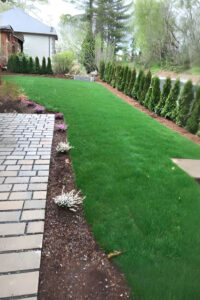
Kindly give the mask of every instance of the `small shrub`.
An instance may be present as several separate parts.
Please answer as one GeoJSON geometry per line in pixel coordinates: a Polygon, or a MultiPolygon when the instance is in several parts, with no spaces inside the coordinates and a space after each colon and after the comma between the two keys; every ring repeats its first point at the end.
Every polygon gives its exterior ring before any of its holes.
{"type": "Polygon", "coordinates": [[[53,74],[51,62],[51,58],[49,56],[48,58],[48,63],[47,64],[46,73],[51,75],[52,74],[53,74]]]}
{"type": "Polygon", "coordinates": [[[57,145],[56,150],[57,152],[61,153],[65,153],[69,151],[71,149],[75,147],[71,146],[70,146],[69,142],[61,142],[57,145]]]}
{"type": "Polygon", "coordinates": [[[37,56],[35,59],[35,72],[36,74],[40,74],[40,66],[39,59],[37,56]]]}
{"type": "Polygon", "coordinates": [[[128,71],[125,85],[124,92],[127,96],[128,94],[128,88],[130,83],[131,77],[131,73],[132,73],[130,68],[129,67],[128,71]]]}
{"type": "Polygon", "coordinates": [[[34,109],[35,112],[39,114],[43,113],[44,111],[45,113],[45,108],[43,106],[37,105],[36,106],[34,109]]]}
{"type": "Polygon", "coordinates": [[[132,97],[136,99],[137,99],[138,92],[139,90],[141,77],[142,77],[144,73],[143,70],[140,70],[140,71],[137,77],[131,93],[132,97]]]}
{"type": "Polygon", "coordinates": [[[64,124],[56,124],[55,126],[56,130],[64,132],[67,130],[67,126],[64,124]]]}
{"type": "Polygon", "coordinates": [[[53,68],[55,73],[59,73],[63,74],[68,73],[70,72],[73,66],[74,62],[74,54],[70,51],[64,51],[66,52],[59,53],[54,55],[53,58],[53,68]]]}
{"type": "Polygon", "coordinates": [[[165,105],[161,112],[161,116],[165,117],[166,118],[170,118],[168,119],[174,120],[176,113],[177,102],[180,91],[180,80],[178,79],[176,79],[174,86],[171,90],[167,99],[165,103],[165,105]]]}
{"type": "Polygon", "coordinates": [[[148,106],[149,110],[154,111],[154,110],[156,106],[160,100],[160,79],[158,77],[154,77],[152,87],[152,92],[150,100],[148,104],[148,106]]]}
{"type": "Polygon", "coordinates": [[[191,80],[190,80],[185,84],[180,96],[178,104],[178,109],[176,121],[179,126],[185,127],[189,116],[190,107],[194,97],[193,85],[191,80]]]}
{"type": "Polygon", "coordinates": [[[150,86],[151,82],[152,75],[150,71],[150,69],[145,77],[145,79],[144,83],[143,88],[140,92],[140,99],[139,99],[141,104],[144,104],[145,98],[146,95],[150,86]]]}
{"type": "Polygon", "coordinates": [[[80,191],[76,192],[77,191],[73,190],[72,191],[65,193],[62,190],[62,194],[54,198],[53,199],[55,203],[56,204],[60,207],[67,208],[72,211],[75,212],[77,211],[79,205],[82,204],[85,197],[80,196],[80,191]]]}
{"type": "Polygon", "coordinates": [[[160,115],[163,108],[164,108],[165,104],[170,92],[171,88],[171,79],[169,76],[165,81],[163,88],[163,89],[160,100],[158,104],[155,109],[156,114],[160,115]]]}
{"type": "Polygon", "coordinates": [[[63,119],[63,113],[56,113],[55,115],[55,119],[63,119]]]}
{"type": "Polygon", "coordinates": [[[127,91],[127,95],[131,96],[131,93],[133,89],[135,83],[136,77],[136,71],[134,68],[131,73],[131,76],[127,91]]]}
{"type": "Polygon", "coordinates": [[[99,71],[100,79],[103,80],[104,76],[105,66],[105,62],[104,61],[100,61],[100,70],[99,71]]]}
{"type": "Polygon", "coordinates": [[[195,100],[191,113],[187,121],[186,125],[186,129],[190,132],[194,134],[197,133],[199,127],[200,117],[200,85],[197,89],[195,100]]]}

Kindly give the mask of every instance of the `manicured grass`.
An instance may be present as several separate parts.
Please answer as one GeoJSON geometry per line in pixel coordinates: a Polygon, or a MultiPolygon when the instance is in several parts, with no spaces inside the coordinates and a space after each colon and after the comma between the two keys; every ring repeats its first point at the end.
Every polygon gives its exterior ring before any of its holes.
{"type": "Polygon", "coordinates": [[[99,84],[67,80],[30,77],[6,77],[7,80],[14,81],[24,88],[26,93],[32,101],[36,101],[50,109],[64,113],[66,123],[70,126],[68,130],[69,141],[76,148],[71,150],[71,154],[77,186],[87,196],[84,204],[85,214],[88,222],[93,225],[93,232],[100,245],[104,248],[107,253],[114,250],[125,250],[123,254],[114,259],[125,274],[128,283],[132,288],[132,299],[199,299],[200,291],[200,187],[193,179],[172,163],[171,158],[191,158],[200,159],[200,147],[157,122],[143,113],[135,109],[100,85],[99,84]]]}

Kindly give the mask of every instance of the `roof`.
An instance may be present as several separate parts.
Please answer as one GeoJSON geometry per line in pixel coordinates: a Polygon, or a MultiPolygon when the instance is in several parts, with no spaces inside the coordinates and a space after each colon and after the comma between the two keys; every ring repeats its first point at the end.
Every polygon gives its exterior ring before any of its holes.
{"type": "Polygon", "coordinates": [[[0,26],[0,32],[10,32],[12,33],[14,37],[23,42],[24,42],[24,37],[23,33],[18,33],[14,32],[13,28],[9,25],[5,26],[0,26]]]}
{"type": "Polygon", "coordinates": [[[9,31],[13,32],[13,28],[9,25],[5,25],[7,26],[0,26],[0,31],[9,31]]]}
{"type": "Polygon", "coordinates": [[[16,32],[25,33],[46,35],[51,36],[55,36],[56,40],[58,38],[55,30],[54,27],[49,26],[34,18],[23,11],[20,9],[15,7],[7,11],[2,12],[0,15],[0,26],[7,26],[7,24],[11,25],[14,31],[16,32]]]}

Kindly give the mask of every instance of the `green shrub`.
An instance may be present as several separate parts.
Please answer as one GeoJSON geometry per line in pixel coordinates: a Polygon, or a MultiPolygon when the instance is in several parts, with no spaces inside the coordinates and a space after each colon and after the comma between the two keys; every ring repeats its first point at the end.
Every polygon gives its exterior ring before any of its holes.
{"type": "Polygon", "coordinates": [[[113,87],[117,88],[119,77],[120,77],[121,67],[122,66],[118,65],[116,67],[115,77],[115,81],[113,83],[113,87]]]}
{"type": "Polygon", "coordinates": [[[111,83],[112,87],[115,87],[116,77],[116,70],[117,68],[114,64],[113,70],[111,83]]]}
{"type": "Polygon", "coordinates": [[[114,66],[111,62],[108,76],[108,84],[110,84],[112,80],[113,72],[113,70],[114,66]]]}
{"type": "Polygon", "coordinates": [[[169,95],[165,103],[165,105],[161,112],[161,116],[165,117],[166,118],[170,118],[168,119],[174,120],[176,116],[176,112],[177,104],[178,97],[180,93],[180,82],[179,78],[177,79],[176,79],[175,83],[169,94],[169,95]]]}
{"type": "Polygon", "coordinates": [[[107,82],[108,82],[109,78],[110,70],[111,62],[108,62],[106,65],[104,75],[104,81],[107,82]]]}
{"type": "Polygon", "coordinates": [[[146,95],[150,86],[151,82],[152,75],[150,69],[145,77],[145,80],[144,84],[143,89],[144,90],[140,91],[140,103],[143,104],[144,104],[145,98],[146,95]]]}
{"type": "Polygon", "coordinates": [[[51,58],[49,57],[48,56],[47,70],[47,74],[53,74],[51,62],[51,58]]]}
{"type": "Polygon", "coordinates": [[[190,132],[194,134],[197,133],[199,127],[200,117],[200,85],[197,89],[195,100],[191,113],[187,121],[186,125],[186,129],[190,132]]]}
{"type": "Polygon", "coordinates": [[[160,100],[158,104],[155,109],[156,114],[161,115],[161,112],[165,105],[167,99],[169,95],[171,88],[171,79],[169,76],[165,81],[163,88],[163,89],[160,100]]]}
{"type": "Polygon", "coordinates": [[[46,69],[46,59],[47,58],[43,57],[42,62],[42,66],[40,70],[40,74],[46,74],[47,70],[46,69]]]}
{"type": "Polygon", "coordinates": [[[154,111],[154,110],[156,106],[160,100],[160,79],[156,76],[153,81],[152,88],[152,92],[150,100],[148,104],[148,106],[149,110],[154,111]]]}
{"type": "Polygon", "coordinates": [[[26,57],[24,56],[22,57],[21,68],[21,73],[26,73],[24,74],[28,73],[28,61],[26,57]]]}
{"type": "Polygon", "coordinates": [[[179,126],[185,127],[186,125],[189,114],[191,104],[194,98],[193,85],[191,80],[190,80],[185,84],[180,96],[178,104],[178,109],[176,121],[179,126]]]}
{"type": "Polygon", "coordinates": [[[116,86],[119,91],[121,87],[122,77],[123,79],[124,68],[125,67],[121,66],[118,76],[117,81],[117,85],[116,86]]]}
{"type": "Polygon", "coordinates": [[[139,101],[141,105],[142,103],[142,102],[141,98],[144,87],[145,81],[145,77],[146,79],[144,72],[143,72],[140,79],[139,89],[137,93],[137,98],[139,101]]]}
{"type": "Polygon", "coordinates": [[[34,72],[34,65],[32,57],[29,57],[28,66],[28,72],[31,74],[35,73],[34,72]]]}
{"type": "Polygon", "coordinates": [[[105,62],[104,61],[100,61],[100,70],[99,71],[100,79],[103,80],[104,76],[105,66],[105,62]]]}
{"type": "Polygon", "coordinates": [[[122,83],[120,89],[123,93],[124,92],[127,78],[129,69],[127,65],[125,68],[124,66],[124,70],[122,79],[122,83]]]}
{"type": "Polygon", "coordinates": [[[35,72],[36,74],[40,74],[40,66],[39,59],[37,56],[35,59],[35,72]]]}
{"type": "Polygon", "coordinates": [[[140,70],[140,71],[137,77],[131,93],[132,97],[136,99],[137,99],[138,92],[139,90],[141,77],[142,77],[144,73],[143,70],[140,70]]]}
{"type": "MultiPolygon", "coordinates": [[[[88,30],[86,37],[85,37],[81,46],[81,62],[84,66],[87,72],[88,74],[96,69],[95,58],[95,41],[94,36],[92,30],[88,30]]],[[[61,73],[63,73],[62,71],[61,73]]],[[[66,73],[65,71],[64,73],[66,73]]],[[[74,61],[74,58],[73,59],[74,61]]]]}
{"type": "Polygon", "coordinates": [[[20,72],[20,64],[19,57],[17,55],[13,54],[11,54],[10,56],[9,54],[8,61],[8,66],[7,64],[8,71],[16,73],[20,72]]]}
{"type": "Polygon", "coordinates": [[[71,70],[73,66],[74,62],[74,56],[73,52],[69,51],[64,51],[66,52],[59,53],[54,55],[53,58],[53,67],[54,73],[62,73],[60,74],[70,73],[71,70]]]}
{"type": "Polygon", "coordinates": [[[136,77],[136,71],[134,68],[131,73],[131,78],[128,86],[127,95],[131,96],[131,93],[133,89],[135,83],[136,77]]]}
{"type": "Polygon", "coordinates": [[[152,85],[151,84],[145,97],[144,103],[143,101],[144,106],[148,108],[149,103],[151,98],[152,92],[153,78],[151,83],[152,85]]]}
{"type": "Polygon", "coordinates": [[[124,90],[124,92],[127,96],[128,94],[128,88],[130,83],[131,77],[131,75],[132,73],[130,68],[128,68],[127,79],[126,77],[126,82],[124,90]]]}

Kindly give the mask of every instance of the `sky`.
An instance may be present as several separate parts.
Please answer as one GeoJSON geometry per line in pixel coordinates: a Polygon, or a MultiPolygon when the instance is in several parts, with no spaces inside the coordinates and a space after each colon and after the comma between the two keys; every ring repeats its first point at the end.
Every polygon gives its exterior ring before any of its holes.
{"type": "Polygon", "coordinates": [[[76,9],[75,5],[68,2],[64,2],[63,0],[49,0],[49,3],[47,4],[43,4],[37,5],[40,11],[37,13],[35,13],[35,18],[38,13],[40,18],[45,24],[52,26],[56,28],[58,27],[59,19],[60,15],[65,14],[69,14],[74,15],[79,14],[82,12],[80,10],[76,9]]]}

